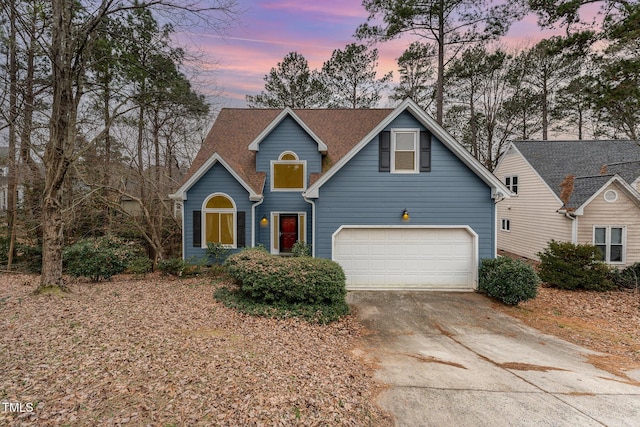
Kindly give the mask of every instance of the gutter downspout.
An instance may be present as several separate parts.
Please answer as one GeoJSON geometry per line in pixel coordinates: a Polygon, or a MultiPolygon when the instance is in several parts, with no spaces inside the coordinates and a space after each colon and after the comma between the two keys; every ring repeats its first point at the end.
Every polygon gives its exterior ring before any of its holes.
{"type": "Polygon", "coordinates": [[[569,219],[572,220],[572,242],[573,244],[577,244],[578,224],[578,220],[577,216],[574,215],[567,211],[564,211],[564,216],[569,219]]]}
{"type": "Polygon", "coordinates": [[[255,211],[257,206],[261,205],[264,201],[264,197],[263,197],[256,203],[252,204],[251,212],[251,219],[252,223],[251,230],[251,247],[255,247],[255,237],[256,239],[255,232],[256,225],[255,218],[255,211]]]}
{"type": "Polygon", "coordinates": [[[494,224],[493,243],[493,248],[494,258],[498,257],[498,242],[497,244],[498,236],[498,225],[497,221],[498,215],[497,204],[505,200],[504,196],[499,192],[493,192],[492,196],[494,200],[493,211],[494,224]]]}
{"type": "Polygon", "coordinates": [[[303,194],[303,199],[312,206],[312,231],[311,229],[312,239],[311,245],[312,251],[312,257],[314,257],[315,259],[316,253],[316,246],[315,242],[316,238],[316,208],[315,201],[312,200],[307,198],[305,194],[303,194]]]}

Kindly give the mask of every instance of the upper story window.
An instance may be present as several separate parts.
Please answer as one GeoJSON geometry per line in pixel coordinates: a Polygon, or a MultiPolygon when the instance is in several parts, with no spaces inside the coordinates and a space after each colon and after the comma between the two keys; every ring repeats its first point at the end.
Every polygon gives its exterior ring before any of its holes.
{"type": "Polygon", "coordinates": [[[391,147],[391,173],[419,173],[418,167],[419,163],[418,154],[418,140],[419,130],[392,130],[391,147]]]}
{"type": "Polygon", "coordinates": [[[507,188],[511,191],[516,194],[518,193],[518,176],[513,175],[515,176],[506,176],[505,179],[505,184],[507,188]]]}
{"type": "Polygon", "coordinates": [[[271,161],[271,191],[302,191],[306,189],[306,161],[300,161],[296,153],[289,151],[285,151],[280,155],[278,161],[271,161]]]}
{"type": "Polygon", "coordinates": [[[413,129],[393,129],[390,131],[382,131],[379,135],[379,171],[403,174],[410,174],[422,172],[431,172],[431,133],[425,130],[413,129]]]}
{"type": "Polygon", "coordinates": [[[236,208],[232,199],[226,195],[221,193],[217,193],[210,196],[203,204],[203,221],[202,228],[204,237],[203,242],[205,248],[207,242],[220,243],[226,246],[232,247],[236,247],[236,208]]]}

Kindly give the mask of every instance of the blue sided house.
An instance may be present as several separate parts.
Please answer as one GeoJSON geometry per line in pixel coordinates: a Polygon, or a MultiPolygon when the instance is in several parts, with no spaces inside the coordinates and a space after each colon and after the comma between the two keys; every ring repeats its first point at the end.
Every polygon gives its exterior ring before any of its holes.
{"type": "Polygon", "coordinates": [[[204,256],[208,242],[218,242],[232,249],[262,245],[274,255],[288,256],[297,241],[311,246],[313,256],[331,259],[341,264],[347,274],[347,289],[413,289],[472,290],[476,288],[478,260],[496,255],[496,201],[509,196],[509,190],[474,158],[424,111],[410,99],[394,109],[283,109],[222,109],[179,189],[170,197],[182,203],[184,259],[204,256]]]}

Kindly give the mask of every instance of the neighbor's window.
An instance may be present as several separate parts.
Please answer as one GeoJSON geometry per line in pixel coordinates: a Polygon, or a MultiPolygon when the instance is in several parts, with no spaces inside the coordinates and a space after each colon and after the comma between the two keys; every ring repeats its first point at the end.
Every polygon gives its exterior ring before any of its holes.
{"type": "Polygon", "coordinates": [[[510,231],[510,219],[504,218],[502,219],[501,220],[501,230],[504,231],[510,231]]]}
{"type": "Polygon", "coordinates": [[[518,176],[509,176],[505,177],[505,184],[507,188],[511,191],[516,194],[518,193],[518,176]]]}
{"type": "Polygon", "coordinates": [[[594,231],[593,244],[600,249],[602,260],[609,263],[624,263],[625,243],[625,227],[621,226],[595,226],[594,231]]]}
{"type": "Polygon", "coordinates": [[[235,230],[236,214],[236,209],[233,200],[224,194],[219,193],[211,196],[205,201],[203,208],[203,232],[204,236],[203,243],[206,247],[206,242],[219,243],[224,245],[235,246],[236,242],[235,230]]]}
{"type": "Polygon", "coordinates": [[[306,187],[306,162],[300,161],[295,153],[290,151],[283,152],[277,161],[271,163],[271,169],[272,183],[271,185],[272,191],[303,191],[306,187]]]}
{"type": "Polygon", "coordinates": [[[419,130],[395,130],[392,132],[391,163],[391,172],[400,173],[419,173],[418,148],[418,142],[419,130]]]}

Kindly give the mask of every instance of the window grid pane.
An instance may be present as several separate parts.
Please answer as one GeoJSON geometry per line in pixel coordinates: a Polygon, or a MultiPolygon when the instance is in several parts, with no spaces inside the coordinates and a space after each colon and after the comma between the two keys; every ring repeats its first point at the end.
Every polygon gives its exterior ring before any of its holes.
{"type": "Polygon", "coordinates": [[[206,204],[205,208],[210,209],[233,209],[233,204],[231,200],[224,196],[214,196],[206,204]]]}
{"type": "Polygon", "coordinates": [[[233,243],[233,214],[229,213],[221,213],[220,216],[220,243],[232,245],[233,243]]]}
{"type": "Polygon", "coordinates": [[[612,229],[611,227],[611,238],[610,240],[612,245],[617,244],[621,245],[622,243],[622,228],[617,227],[613,227],[612,229]]]}
{"type": "Polygon", "coordinates": [[[415,151],[416,146],[415,141],[415,133],[400,132],[395,134],[396,140],[396,147],[395,145],[396,150],[405,151],[415,151]]]}
{"type": "Polygon", "coordinates": [[[594,238],[594,243],[596,246],[599,245],[606,245],[606,228],[601,228],[599,227],[595,229],[594,238]]]}
{"type": "Polygon", "coordinates": [[[206,242],[220,243],[220,214],[216,213],[206,213],[206,222],[205,226],[206,232],[206,242]]]}
{"type": "Polygon", "coordinates": [[[302,189],[304,185],[304,168],[302,164],[298,163],[292,164],[274,164],[274,182],[273,187],[279,189],[302,189]]]}
{"type": "Polygon", "coordinates": [[[395,152],[395,169],[398,170],[411,170],[411,171],[415,170],[415,152],[395,152]]]}
{"type": "Polygon", "coordinates": [[[610,262],[622,262],[623,245],[611,245],[610,250],[610,262]]]}

